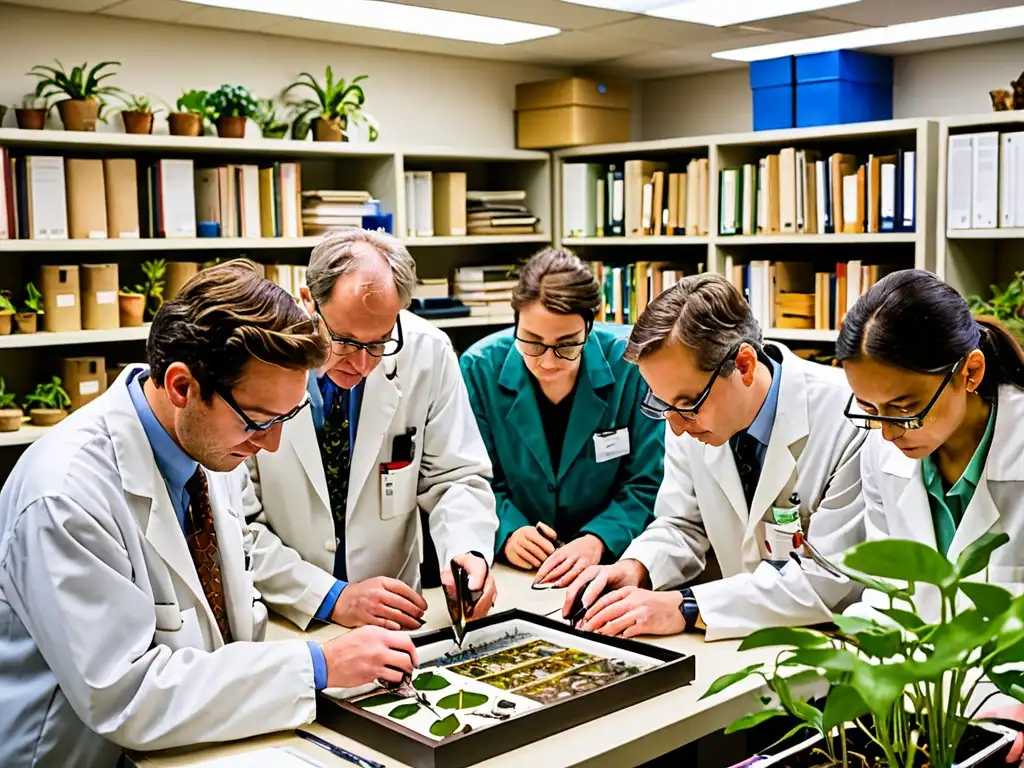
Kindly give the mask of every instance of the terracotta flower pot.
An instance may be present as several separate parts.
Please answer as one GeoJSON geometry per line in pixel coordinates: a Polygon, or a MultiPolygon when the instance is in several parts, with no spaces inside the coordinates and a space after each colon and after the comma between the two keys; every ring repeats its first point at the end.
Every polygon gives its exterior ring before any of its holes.
{"type": "Polygon", "coordinates": [[[199,136],[203,135],[203,123],[201,115],[193,113],[181,113],[175,112],[169,114],[168,120],[169,124],[169,131],[171,135],[186,136],[199,136]]]}
{"type": "Polygon", "coordinates": [[[10,312],[0,312],[0,335],[10,335],[12,331],[14,314],[10,312]]]}
{"type": "Polygon", "coordinates": [[[121,114],[126,133],[131,134],[151,134],[154,121],[154,115],[150,112],[122,111],[121,114]]]}
{"type": "Polygon", "coordinates": [[[335,118],[330,120],[326,120],[322,118],[316,118],[312,123],[314,139],[316,141],[344,141],[344,137],[342,131],[342,126],[340,118],[335,118]]]}
{"type": "Polygon", "coordinates": [[[38,315],[34,312],[20,312],[15,315],[15,319],[19,333],[27,334],[36,333],[38,328],[38,315]]]}
{"type": "Polygon", "coordinates": [[[146,302],[146,297],[140,294],[134,294],[119,292],[118,296],[119,302],[119,309],[120,327],[138,327],[142,325],[146,302]]]}
{"type": "Polygon", "coordinates": [[[15,113],[18,126],[20,129],[31,130],[41,130],[45,128],[47,114],[47,110],[43,108],[16,108],[15,113]]]}
{"type": "Polygon", "coordinates": [[[66,131],[95,131],[99,115],[100,103],[94,99],[69,99],[58,102],[57,107],[66,131]]]}
{"type": "Polygon", "coordinates": [[[0,409],[0,432],[14,432],[19,430],[22,425],[24,415],[21,409],[14,408],[12,409],[0,409]]]}
{"type": "Polygon", "coordinates": [[[247,119],[245,117],[229,116],[221,116],[216,122],[218,136],[222,138],[244,138],[247,119]]]}
{"type": "Polygon", "coordinates": [[[57,424],[68,416],[68,411],[61,409],[36,408],[30,409],[29,414],[33,425],[43,427],[49,427],[57,424]]]}

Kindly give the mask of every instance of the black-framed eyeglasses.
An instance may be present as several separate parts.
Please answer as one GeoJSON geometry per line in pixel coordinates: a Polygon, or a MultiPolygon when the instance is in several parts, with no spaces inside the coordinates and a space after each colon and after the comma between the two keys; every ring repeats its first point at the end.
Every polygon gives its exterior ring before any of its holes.
{"type": "Polygon", "coordinates": [[[670,412],[676,414],[686,422],[694,423],[699,411],[709,396],[713,386],[726,364],[734,361],[742,346],[742,342],[732,348],[729,352],[716,367],[709,381],[692,405],[681,407],[668,404],[656,397],[648,386],[645,396],[640,405],[641,412],[648,417],[657,420],[664,420],[670,412]]]}
{"type": "Polygon", "coordinates": [[[266,421],[257,422],[250,418],[238,405],[230,391],[223,389],[219,389],[215,392],[222,398],[243,422],[247,433],[265,432],[276,424],[288,421],[296,416],[306,407],[310,405],[310,399],[308,393],[301,402],[288,412],[274,417],[266,421]]]}
{"type": "Polygon", "coordinates": [[[394,332],[398,334],[386,340],[367,343],[337,335],[332,331],[318,304],[314,301],[314,306],[317,316],[323,323],[332,343],[332,353],[337,356],[344,357],[354,354],[361,350],[366,351],[370,356],[379,358],[396,355],[405,346],[400,314],[396,319],[396,323],[394,332]]]}
{"type": "Polygon", "coordinates": [[[517,349],[525,356],[534,357],[542,357],[549,349],[560,359],[571,361],[577,360],[581,355],[589,334],[585,332],[584,338],[577,342],[561,342],[553,345],[549,345],[538,341],[526,340],[518,337],[517,332],[514,337],[517,349]]]}
{"type": "Polygon", "coordinates": [[[915,430],[923,427],[925,419],[955,374],[960,368],[965,358],[961,358],[947,370],[942,381],[933,396],[919,413],[907,416],[886,416],[866,413],[858,407],[854,393],[850,395],[844,414],[854,425],[861,429],[880,429],[883,425],[888,424],[906,430],[915,430]]]}

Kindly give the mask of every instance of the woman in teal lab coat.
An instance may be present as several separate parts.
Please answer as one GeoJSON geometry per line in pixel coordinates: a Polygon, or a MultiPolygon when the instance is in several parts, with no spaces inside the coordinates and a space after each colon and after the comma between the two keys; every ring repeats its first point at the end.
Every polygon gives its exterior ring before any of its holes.
{"type": "Polygon", "coordinates": [[[477,342],[460,357],[471,403],[494,468],[493,489],[496,495],[499,524],[495,552],[520,569],[539,569],[535,582],[565,587],[589,565],[614,561],[650,521],[663,470],[664,426],[644,416],[638,408],[646,389],[637,367],[622,360],[630,327],[593,322],[601,304],[600,287],[588,267],[575,255],[563,249],[548,249],[534,256],[523,269],[512,299],[516,325],[477,342]]]}

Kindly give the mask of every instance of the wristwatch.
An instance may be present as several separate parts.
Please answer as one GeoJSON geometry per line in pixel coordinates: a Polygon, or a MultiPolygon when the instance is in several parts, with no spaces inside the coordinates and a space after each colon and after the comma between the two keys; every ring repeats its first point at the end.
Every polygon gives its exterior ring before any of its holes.
{"type": "Polygon", "coordinates": [[[680,590],[682,597],[682,601],[680,605],[680,611],[684,618],[685,624],[684,631],[690,631],[694,629],[699,613],[699,608],[691,588],[684,588],[680,590]]]}

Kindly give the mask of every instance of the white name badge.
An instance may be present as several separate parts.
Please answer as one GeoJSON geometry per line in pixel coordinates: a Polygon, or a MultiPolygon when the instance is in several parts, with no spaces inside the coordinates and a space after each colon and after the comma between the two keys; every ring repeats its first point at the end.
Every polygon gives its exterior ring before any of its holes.
{"type": "Polygon", "coordinates": [[[625,427],[617,430],[595,433],[593,437],[595,449],[596,463],[603,463],[629,454],[630,450],[629,430],[625,427]]]}
{"type": "Polygon", "coordinates": [[[381,508],[382,516],[387,517],[394,516],[395,510],[395,479],[394,475],[386,471],[382,471],[380,475],[381,508]]]}

